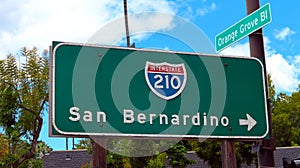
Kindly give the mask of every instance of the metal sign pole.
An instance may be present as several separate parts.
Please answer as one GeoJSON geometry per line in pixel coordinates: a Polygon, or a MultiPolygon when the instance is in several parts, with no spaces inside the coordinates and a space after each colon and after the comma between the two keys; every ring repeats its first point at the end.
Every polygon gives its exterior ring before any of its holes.
{"type": "Polygon", "coordinates": [[[237,167],[236,160],[235,146],[234,142],[236,142],[232,139],[226,139],[222,140],[221,144],[222,160],[222,168],[235,168],[237,167]]]}
{"type": "Polygon", "coordinates": [[[95,168],[105,168],[107,167],[106,158],[107,152],[105,148],[106,146],[106,138],[102,137],[93,137],[92,139],[91,137],[92,145],[93,153],[92,151],[93,167],[95,168]]]}
{"type": "MultiPolygon", "coordinates": [[[[258,154],[258,161],[259,167],[267,166],[268,167],[274,167],[274,156],[273,152],[275,148],[274,137],[273,139],[272,129],[271,110],[270,105],[270,101],[268,93],[266,66],[264,47],[262,31],[262,28],[249,35],[249,37],[250,53],[251,57],[255,57],[261,60],[262,60],[264,68],[265,82],[267,101],[268,105],[267,105],[269,125],[269,131],[270,139],[264,139],[262,143],[262,145],[258,154]]],[[[260,7],[259,0],[246,0],[247,13],[248,15],[260,7]]]]}

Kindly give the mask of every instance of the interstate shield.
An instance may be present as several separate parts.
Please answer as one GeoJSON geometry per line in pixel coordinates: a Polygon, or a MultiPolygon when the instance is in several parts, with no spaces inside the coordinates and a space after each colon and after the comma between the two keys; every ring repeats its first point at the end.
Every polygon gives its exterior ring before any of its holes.
{"type": "Polygon", "coordinates": [[[163,99],[168,100],[172,99],[176,97],[181,94],[184,89],[186,83],[187,77],[187,75],[185,67],[183,63],[179,64],[171,64],[166,62],[158,63],[153,63],[148,61],[146,62],[145,71],[145,78],[148,85],[152,92],[156,95],[163,99]]]}

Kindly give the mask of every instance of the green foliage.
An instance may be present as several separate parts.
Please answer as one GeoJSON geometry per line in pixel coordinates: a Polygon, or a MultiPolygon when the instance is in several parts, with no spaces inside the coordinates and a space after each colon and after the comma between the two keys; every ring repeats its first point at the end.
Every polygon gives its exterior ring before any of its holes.
{"type": "Polygon", "coordinates": [[[276,146],[298,146],[300,143],[300,136],[299,138],[300,132],[300,92],[299,90],[296,92],[292,93],[291,97],[287,95],[282,93],[279,94],[275,102],[275,106],[273,109],[272,117],[273,127],[273,134],[275,138],[276,142],[276,146]]]}
{"type": "Polygon", "coordinates": [[[48,58],[39,56],[36,48],[28,49],[24,47],[21,52],[21,59],[26,59],[25,63],[20,64],[12,54],[8,55],[6,60],[0,60],[0,127],[4,132],[8,139],[9,155],[0,162],[7,167],[17,167],[27,160],[34,156],[36,146],[38,142],[37,140],[39,136],[43,122],[42,115],[43,111],[47,104],[48,100],[48,79],[49,69],[48,58]]]}
{"type": "MultiPolygon", "coordinates": [[[[215,168],[222,167],[221,145],[220,141],[216,141],[208,140],[203,142],[195,141],[191,141],[192,146],[194,151],[195,151],[199,158],[201,158],[208,163],[211,167],[215,168]]],[[[237,166],[240,167],[242,163],[249,165],[250,165],[256,160],[257,156],[257,154],[255,154],[251,153],[252,145],[251,143],[235,142],[236,158],[237,162],[237,166]]]]}
{"type": "Polygon", "coordinates": [[[124,156],[108,151],[107,156],[107,163],[108,167],[113,168],[126,168],[124,167],[128,168],[132,167],[130,162],[130,158],[126,156],[124,156]]]}
{"type": "MultiPolygon", "coordinates": [[[[33,167],[35,168],[42,167],[42,158],[46,153],[50,153],[53,149],[48,146],[45,142],[41,141],[39,141],[35,150],[34,154],[32,158],[26,160],[19,165],[18,164],[18,168],[24,168],[33,167]]],[[[7,156],[0,160],[0,167],[10,167],[7,165],[12,164],[18,160],[20,156],[27,152],[31,147],[31,145],[25,141],[20,140],[17,144],[17,148],[15,149],[15,153],[11,154],[10,156],[6,155],[7,156]]]]}
{"type": "Polygon", "coordinates": [[[159,154],[159,152],[164,150],[164,148],[169,149],[165,147],[171,146],[171,144],[174,144],[174,141],[155,140],[135,139],[116,139],[108,142],[107,141],[107,145],[108,149],[110,149],[112,153],[110,153],[112,158],[107,158],[111,161],[109,162],[115,166],[113,167],[144,167],[148,165],[150,160],[155,158],[152,156],[147,156],[149,155],[153,155],[155,156],[159,154]],[[128,157],[130,156],[137,156],[135,157],[128,157]]]}
{"type": "Polygon", "coordinates": [[[192,141],[193,150],[195,151],[198,157],[203,159],[205,161],[213,168],[215,168],[222,167],[221,152],[221,145],[219,141],[206,141],[202,142],[196,141],[192,141]]]}
{"type": "Polygon", "coordinates": [[[163,153],[159,153],[159,151],[162,151],[161,147],[171,146],[174,142],[172,141],[150,140],[137,140],[139,139],[131,140],[119,140],[111,141],[114,143],[114,147],[109,149],[113,149],[119,153],[125,154],[125,156],[118,155],[113,153],[113,158],[117,158],[118,162],[113,162],[121,167],[125,167],[125,165],[131,165],[128,167],[163,167],[167,156],[169,160],[169,165],[176,167],[185,167],[194,162],[188,159],[185,156],[188,149],[184,146],[183,141],[173,146],[163,153]],[[145,156],[145,150],[150,152],[148,153],[157,154],[152,156],[145,156]],[[127,157],[129,156],[143,156],[145,157],[127,157]]]}
{"type": "Polygon", "coordinates": [[[165,167],[165,163],[167,155],[166,152],[164,152],[159,154],[155,156],[154,156],[150,159],[149,159],[147,164],[145,168],[163,168],[165,167]]]}
{"type": "Polygon", "coordinates": [[[36,146],[36,148],[35,152],[36,156],[35,158],[41,159],[44,155],[51,152],[52,151],[54,150],[44,142],[43,141],[39,141],[36,146]]]}
{"type": "Polygon", "coordinates": [[[19,166],[17,167],[20,168],[26,168],[30,167],[35,168],[42,168],[42,164],[43,160],[42,159],[38,159],[33,158],[29,159],[25,161],[19,166]]]}
{"type": "Polygon", "coordinates": [[[10,140],[12,134],[14,135],[18,133],[14,131],[13,127],[16,123],[15,119],[17,115],[17,98],[18,96],[15,90],[17,86],[15,83],[15,79],[17,75],[17,71],[18,69],[16,64],[16,60],[12,55],[8,55],[7,59],[5,60],[1,60],[0,63],[0,80],[1,78],[0,85],[0,124],[6,132],[10,140]]]}
{"type": "Polygon", "coordinates": [[[188,150],[184,145],[182,141],[181,141],[166,151],[169,160],[168,164],[175,168],[183,168],[190,164],[193,164],[194,162],[194,161],[187,158],[186,155],[186,154],[188,150]]]}
{"type": "Polygon", "coordinates": [[[0,134],[0,163],[9,153],[8,138],[4,135],[0,134]]]}
{"type": "Polygon", "coordinates": [[[269,73],[267,77],[268,77],[268,87],[269,97],[271,101],[271,103],[274,103],[275,101],[276,93],[275,88],[275,84],[274,86],[273,82],[271,78],[271,76],[269,73]]]}
{"type": "Polygon", "coordinates": [[[235,141],[236,156],[237,162],[237,166],[240,167],[242,163],[249,165],[253,164],[251,163],[256,163],[257,166],[257,153],[251,153],[252,147],[252,143],[236,142],[235,141]]]}
{"type": "MultiPolygon", "coordinates": [[[[107,147],[111,150],[107,152],[107,163],[108,167],[115,168],[121,168],[144,167],[152,168],[160,167],[164,167],[166,159],[168,158],[170,159],[169,164],[174,167],[184,167],[195,162],[186,158],[186,154],[188,150],[183,142],[177,144],[166,151],[161,153],[159,153],[161,146],[169,145],[175,143],[172,141],[150,140],[128,139],[116,139],[114,140],[106,141],[107,147]],[[156,153],[156,155],[150,156],[145,156],[145,151],[149,150],[150,148],[152,153],[156,153]],[[137,156],[140,155],[145,157],[128,157],[133,155],[137,156]]],[[[89,139],[83,139],[79,141],[79,144],[76,144],[76,149],[86,149],[91,148],[91,144],[89,139]]],[[[89,164],[85,164],[81,167],[85,167],[89,164]]]]}
{"type": "Polygon", "coordinates": [[[271,99],[272,105],[272,118],[273,136],[275,137],[276,145],[277,147],[292,146],[296,146],[300,145],[300,136],[299,138],[300,132],[300,92],[299,88],[296,92],[294,92],[290,95],[285,94],[287,93],[278,93],[276,97],[275,87],[272,83],[271,77],[269,74],[268,78],[269,90],[269,94],[271,99]]]}
{"type": "Polygon", "coordinates": [[[75,149],[87,149],[88,153],[91,154],[92,152],[92,150],[91,139],[87,138],[83,138],[85,139],[81,139],[78,144],[75,144],[75,149]]]}
{"type": "Polygon", "coordinates": [[[83,163],[81,166],[81,168],[93,168],[93,164],[92,160],[88,163],[83,163]]]}
{"type": "MultiPolygon", "coordinates": [[[[45,154],[50,153],[53,149],[48,146],[45,142],[41,141],[39,141],[36,146],[34,157],[28,159],[18,166],[18,168],[26,168],[30,167],[35,168],[42,168],[42,158],[45,154]]],[[[30,146],[31,145],[27,144],[28,148],[30,148],[30,146]]]]}

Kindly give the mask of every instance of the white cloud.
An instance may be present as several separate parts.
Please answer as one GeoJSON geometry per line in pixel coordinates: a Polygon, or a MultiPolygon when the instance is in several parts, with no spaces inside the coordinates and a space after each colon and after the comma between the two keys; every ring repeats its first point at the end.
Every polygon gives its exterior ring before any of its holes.
{"type": "MultiPolygon", "coordinates": [[[[292,62],[295,66],[297,70],[296,72],[298,76],[299,79],[300,77],[300,55],[296,55],[291,57],[290,56],[289,62],[292,62]]],[[[299,83],[300,85],[300,82],[299,83]]]]}
{"type": "Polygon", "coordinates": [[[291,58],[295,58],[292,60],[297,66],[298,67],[299,66],[300,68],[300,55],[297,55],[291,58]]]}
{"type": "Polygon", "coordinates": [[[222,55],[235,56],[250,56],[249,43],[246,43],[242,44],[238,43],[238,44],[232,46],[224,49],[221,53],[222,55]]]}
{"type": "MultiPolygon", "coordinates": [[[[142,40],[146,39],[152,34],[157,31],[161,31],[168,30],[174,28],[175,21],[173,21],[174,15],[156,12],[141,13],[129,15],[128,18],[131,42],[138,42],[142,40]]],[[[116,19],[102,27],[89,39],[88,43],[99,44],[103,44],[124,45],[125,41],[125,34],[124,27],[125,27],[124,17],[120,17],[116,19]],[[123,30],[119,27],[124,28],[123,30]]]]}
{"type": "Polygon", "coordinates": [[[216,10],[216,6],[217,7],[215,3],[213,1],[210,6],[206,6],[197,10],[196,13],[198,15],[203,16],[212,11],[216,10]]]}
{"type": "MultiPolygon", "coordinates": [[[[20,2],[17,0],[4,0],[0,5],[0,59],[3,59],[9,53],[16,54],[21,47],[26,46],[34,47],[35,46],[42,52],[43,49],[48,48],[52,41],[62,41],[85,42],[98,30],[114,19],[123,16],[123,3],[117,0],[89,0],[85,1],[79,0],[68,0],[64,1],[56,0],[29,0],[20,2]]],[[[155,11],[172,14],[175,14],[176,7],[173,7],[177,4],[162,0],[149,1],[137,0],[128,2],[128,8],[129,14],[148,11],[155,11]]],[[[114,30],[110,30],[110,36],[114,36],[115,31],[124,33],[116,33],[120,39],[124,36],[125,30],[124,25],[120,25],[114,30]]],[[[151,27],[151,30],[156,30],[165,29],[170,22],[164,23],[160,24],[157,24],[151,27]]]]}
{"type": "Polygon", "coordinates": [[[292,57],[289,59],[287,55],[283,55],[282,53],[278,53],[275,49],[271,47],[271,41],[267,38],[265,36],[264,40],[265,46],[265,51],[267,67],[267,71],[272,75],[272,79],[276,88],[277,92],[283,92],[290,93],[294,91],[298,88],[298,84],[300,83],[299,77],[300,67],[300,58],[299,56],[299,61],[297,64],[297,57],[292,57]]]}
{"type": "MultiPolygon", "coordinates": [[[[242,56],[250,56],[250,51],[249,42],[245,42],[247,43],[237,43],[229,47],[224,49],[220,54],[225,55],[242,56]]],[[[275,52],[270,46],[271,41],[270,41],[268,37],[264,37],[264,41],[265,53],[266,56],[273,54],[275,52]]]]}
{"type": "MultiPolygon", "coordinates": [[[[283,92],[290,93],[296,90],[300,82],[299,78],[300,68],[300,55],[292,57],[288,57],[276,52],[275,49],[271,48],[271,41],[266,37],[265,36],[264,40],[266,60],[267,72],[271,74],[272,75],[272,79],[275,86],[277,92],[283,92]]],[[[250,56],[249,42],[247,42],[242,44],[241,43],[237,43],[236,45],[228,47],[221,52],[222,55],[237,56],[250,56]]]]}
{"type": "Polygon", "coordinates": [[[287,37],[292,35],[296,33],[296,32],[292,30],[288,27],[286,27],[281,30],[276,30],[275,33],[275,38],[279,40],[285,40],[286,38],[287,37]]]}
{"type": "MultiPolygon", "coordinates": [[[[146,1],[140,0],[137,0],[133,1],[128,1],[128,8],[131,13],[135,13],[150,12],[156,11],[157,12],[162,12],[166,13],[173,14],[175,13],[177,8],[176,3],[164,0],[156,0],[146,1]]],[[[117,1],[118,3],[121,1],[117,1]]],[[[122,7],[123,9],[123,4],[122,7]]]]}
{"type": "Polygon", "coordinates": [[[267,64],[268,72],[272,75],[272,79],[277,90],[283,92],[289,92],[289,93],[293,91],[298,87],[299,81],[297,73],[298,73],[297,66],[296,68],[295,64],[290,63],[284,58],[282,54],[271,54],[273,55],[267,57],[267,64]]]}

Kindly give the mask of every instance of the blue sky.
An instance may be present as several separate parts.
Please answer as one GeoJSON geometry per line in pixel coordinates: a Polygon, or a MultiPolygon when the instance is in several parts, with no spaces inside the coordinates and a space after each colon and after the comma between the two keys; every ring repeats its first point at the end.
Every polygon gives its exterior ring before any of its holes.
{"type": "MultiPolygon", "coordinates": [[[[36,46],[41,52],[49,47],[52,41],[87,42],[96,32],[117,19],[122,19],[123,11],[123,1],[118,0],[26,0],[22,1],[14,0],[1,0],[0,7],[0,59],[4,59],[8,53],[17,54],[21,47],[26,46],[31,47],[36,46]]],[[[216,35],[246,16],[246,0],[239,1],[233,0],[153,0],[149,1],[139,0],[128,0],[128,8],[129,14],[137,14],[143,12],[158,12],[165,13],[174,17],[160,18],[155,16],[129,20],[130,32],[132,35],[131,41],[136,43],[136,48],[157,48],[171,50],[192,51],[181,39],[175,39],[169,36],[165,36],[159,33],[169,31],[179,26],[177,22],[173,22],[175,17],[179,17],[184,19],[191,24],[202,30],[213,44],[216,35]],[[142,33],[136,34],[136,32],[141,32],[141,30],[152,33],[142,33]],[[158,24],[153,24],[153,20],[159,20],[158,24]]],[[[297,12],[300,2],[296,1],[274,1],[260,0],[261,6],[270,2],[272,17],[272,22],[263,28],[266,55],[267,59],[267,71],[272,74],[272,78],[276,88],[277,92],[281,92],[290,93],[297,90],[300,78],[300,33],[300,24],[297,12]]],[[[124,36],[125,32],[123,24],[110,30],[103,37],[99,37],[102,44],[125,46],[124,36]]],[[[249,48],[248,39],[247,37],[221,52],[221,54],[228,55],[249,56],[249,48]]],[[[43,140],[55,149],[65,149],[65,139],[61,138],[48,138],[48,116],[46,112],[44,119],[44,123],[41,138],[43,140]]],[[[181,32],[183,34],[189,34],[191,32],[181,32]]],[[[194,50],[198,53],[203,51],[194,50]]],[[[71,139],[69,145],[71,147],[71,139]]]]}

